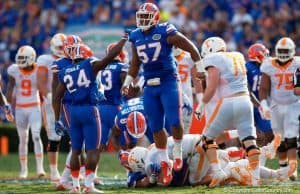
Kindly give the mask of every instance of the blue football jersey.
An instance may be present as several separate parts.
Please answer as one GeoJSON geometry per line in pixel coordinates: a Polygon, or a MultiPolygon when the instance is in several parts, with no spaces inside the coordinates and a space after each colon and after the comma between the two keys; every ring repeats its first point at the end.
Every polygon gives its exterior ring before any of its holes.
{"type": "Polygon", "coordinates": [[[67,90],[66,93],[71,96],[71,103],[75,105],[82,104],[96,104],[95,100],[93,97],[93,92],[98,92],[98,88],[95,75],[94,75],[91,61],[95,59],[91,58],[90,58],[80,61],[79,63],[67,66],[67,67],[60,71],[59,72],[59,78],[60,82],[64,84],[67,90]]]}
{"type": "Polygon", "coordinates": [[[117,115],[115,119],[115,123],[118,127],[120,129],[124,132],[125,131],[127,131],[126,122],[127,124],[127,118],[130,113],[134,111],[138,111],[144,114],[145,116],[144,110],[143,99],[141,98],[134,98],[127,101],[121,105],[121,109],[117,115]]]}
{"type": "Polygon", "coordinates": [[[119,105],[121,104],[121,94],[120,89],[121,91],[122,83],[120,77],[121,73],[123,72],[127,72],[128,70],[129,65],[127,64],[121,63],[117,61],[113,61],[115,62],[110,63],[105,69],[99,72],[99,77],[96,79],[100,79],[99,83],[100,82],[104,88],[104,93],[106,100],[101,102],[100,104],[119,105]]]}
{"type": "Polygon", "coordinates": [[[261,77],[260,67],[258,63],[257,65],[257,62],[249,61],[246,63],[247,73],[247,78],[248,82],[249,90],[254,93],[257,98],[258,98],[258,94],[259,88],[261,77]]]}
{"type": "Polygon", "coordinates": [[[163,23],[155,26],[151,28],[149,32],[145,33],[139,28],[135,29],[130,33],[129,40],[133,44],[137,51],[138,56],[141,62],[144,71],[144,75],[146,80],[151,78],[158,77],[163,78],[167,75],[171,75],[177,72],[176,64],[174,58],[172,51],[173,46],[167,42],[167,37],[173,35],[177,33],[177,29],[171,24],[167,23],[163,23]]]}
{"type": "MultiPolygon", "coordinates": [[[[51,68],[54,73],[58,73],[64,69],[69,66],[70,66],[74,65],[72,64],[72,60],[67,58],[61,58],[53,62],[52,66],[51,67],[51,68]]],[[[66,92],[63,98],[62,97],[62,102],[63,104],[70,103],[71,103],[72,99],[71,95],[70,94],[66,92]]]]}

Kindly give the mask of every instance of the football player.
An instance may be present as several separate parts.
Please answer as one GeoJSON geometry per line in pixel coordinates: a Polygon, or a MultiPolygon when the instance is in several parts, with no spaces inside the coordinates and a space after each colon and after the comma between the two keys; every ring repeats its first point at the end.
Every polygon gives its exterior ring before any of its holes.
{"type": "Polygon", "coordinates": [[[205,150],[212,167],[213,177],[209,187],[213,187],[217,185],[226,177],[224,172],[221,168],[217,155],[217,149],[218,147],[215,141],[216,137],[222,133],[224,129],[234,128],[238,130],[238,135],[246,150],[250,166],[253,174],[252,181],[254,185],[259,185],[259,157],[260,151],[256,144],[256,133],[254,125],[253,110],[252,104],[250,100],[247,84],[246,70],[244,56],[238,52],[226,52],[226,44],[223,39],[216,37],[212,37],[205,40],[202,45],[202,57],[204,57],[202,62],[207,72],[207,86],[204,92],[202,100],[198,105],[196,109],[196,115],[203,115],[205,106],[212,98],[218,92],[218,101],[211,115],[207,120],[206,127],[203,138],[205,150]]]}
{"type": "Polygon", "coordinates": [[[292,179],[295,178],[297,171],[297,155],[296,151],[297,147],[297,137],[299,134],[299,129],[298,116],[300,113],[298,107],[299,102],[297,96],[295,96],[293,91],[294,87],[293,82],[293,76],[296,69],[300,67],[300,58],[295,56],[295,44],[293,40],[287,37],[282,37],[275,45],[275,57],[264,61],[260,69],[262,73],[261,83],[259,93],[262,112],[265,118],[271,119],[271,124],[274,134],[280,134],[282,138],[282,142],[278,149],[279,163],[281,167],[288,167],[289,175],[292,179]],[[269,97],[271,101],[269,104],[267,100],[269,97]]]}
{"type": "Polygon", "coordinates": [[[252,103],[254,104],[254,120],[257,131],[258,141],[258,145],[263,146],[261,145],[265,145],[270,142],[271,142],[274,136],[272,131],[270,121],[268,120],[263,119],[259,111],[259,98],[258,93],[260,84],[261,76],[260,67],[266,57],[268,57],[269,53],[268,49],[262,44],[258,43],[254,43],[256,44],[251,45],[248,50],[248,56],[249,60],[246,64],[247,72],[248,86],[250,91],[252,103]]]}
{"type": "Polygon", "coordinates": [[[29,128],[31,129],[32,137],[34,145],[34,149],[36,161],[36,170],[39,177],[45,176],[45,172],[43,166],[43,146],[40,135],[41,127],[41,116],[40,99],[38,90],[37,77],[36,52],[32,47],[27,45],[19,48],[16,55],[16,64],[12,64],[7,70],[9,77],[8,91],[7,93],[8,101],[11,103],[13,99],[13,91],[15,87],[16,108],[15,106],[16,124],[19,140],[19,157],[21,168],[19,176],[21,178],[27,178],[28,174],[28,170],[27,163],[29,132],[29,128]]]}
{"type": "Polygon", "coordinates": [[[64,69],[58,73],[60,83],[57,86],[53,104],[55,113],[56,125],[57,129],[61,127],[59,119],[61,104],[61,100],[65,93],[65,92],[72,97],[71,105],[69,105],[70,123],[70,131],[72,151],[71,160],[71,172],[73,183],[73,187],[71,192],[80,193],[79,174],[80,164],[78,156],[81,154],[83,142],[87,151],[86,174],[83,192],[90,193],[88,192],[102,193],[94,187],[95,169],[98,162],[100,153],[101,127],[100,115],[97,106],[98,100],[98,86],[96,81],[96,77],[99,71],[104,69],[121,51],[127,40],[126,36],[101,60],[96,60],[90,56],[92,56],[92,52],[86,46],[75,41],[71,44],[66,45],[65,49],[65,53],[71,60],[71,62],[67,63],[64,69]]]}
{"type": "Polygon", "coordinates": [[[141,65],[143,66],[145,82],[145,86],[143,95],[145,112],[149,119],[149,124],[150,128],[153,132],[154,140],[160,160],[169,163],[163,170],[165,184],[169,184],[170,176],[168,169],[171,165],[166,151],[167,141],[167,135],[164,129],[164,115],[171,127],[172,135],[175,139],[174,152],[174,168],[177,172],[182,166],[182,149],[181,145],[183,130],[181,115],[181,110],[182,104],[181,100],[180,81],[178,75],[174,58],[172,52],[173,45],[190,53],[192,59],[198,67],[200,64],[200,54],[195,46],[171,24],[167,23],[159,24],[160,15],[158,7],[152,3],[144,3],[139,8],[136,14],[137,29],[131,31],[129,40],[132,44],[132,58],[130,67],[122,88],[124,94],[128,93],[129,86],[134,79],[138,74],[141,65]]]}
{"type": "Polygon", "coordinates": [[[52,80],[53,74],[51,70],[51,66],[55,60],[65,57],[63,49],[63,43],[67,36],[61,33],[56,33],[52,38],[50,42],[50,49],[53,54],[46,54],[42,55],[37,58],[38,74],[37,78],[38,80],[37,82],[39,87],[39,91],[42,98],[42,107],[41,105],[42,112],[42,116],[44,121],[44,125],[46,129],[48,138],[48,144],[47,148],[50,168],[50,179],[56,182],[60,180],[60,175],[57,167],[58,157],[58,152],[61,136],[57,135],[55,131],[55,123],[54,114],[52,106],[52,80]]]}
{"type": "Polygon", "coordinates": [[[143,99],[139,97],[135,98],[132,98],[121,104],[121,109],[115,118],[115,124],[113,128],[112,135],[114,137],[114,141],[116,145],[120,144],[121,149],[124,150],[131,149],[137,145],[139,139],[141,139],[145,133],[149,142],[153,144],[153,138],[150,128],[149,130],[148,120],[144,112],[144,108],[143,99]]]}
{"type": "Polygon", "coordinates": [[[188,134],[190,129],[192,119],[193,105],[194,104],[193,100],[192,81],[194,86],[196,95],[197,101],[199,101],[200,90],[201,88],[200,83],[197,79],[197,71],[195,67],[194,68],[194,63],[189,54],[181,49],[177,48],[174,48],[174,54],[177,64],[178,74],[179,72],[180,77],[182,93],[183,97],[182,96],[183,102],[183,108],[182,112],[183,114],[183,118],[184,134],[188,134]]]}
{"type": "MultiPolygon", "coordinates": [[[[121,102],[121,87],[127,73],[129,65],[123,62],[127,61],[127,52],[123,49],[116,58],[115,58],[113,62],[108,65],[105,69],[99,72],[98,77],[99,82],[102,84],[104,91],[104,95],[106,100],[101,101],[99,105],[99,109],[102,115],[101,124],[102,129],[101,142],[101,151],[105,149],[107,145],[110,132],[114,124],[115,117],[119,111],[121,102]]],[[[106,53],[108,53],[117,43],[112,43],[107,46],[106,53]]]]}

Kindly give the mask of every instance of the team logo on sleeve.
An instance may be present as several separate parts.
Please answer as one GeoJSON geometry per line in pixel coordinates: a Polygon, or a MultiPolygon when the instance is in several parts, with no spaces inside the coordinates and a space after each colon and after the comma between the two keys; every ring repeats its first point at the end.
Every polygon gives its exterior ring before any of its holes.
{"type": "Polygon", "coordinates": [[[154,34],[152,37],[153,40],[160,40],[161,38],[161,34],[154,34]]]}

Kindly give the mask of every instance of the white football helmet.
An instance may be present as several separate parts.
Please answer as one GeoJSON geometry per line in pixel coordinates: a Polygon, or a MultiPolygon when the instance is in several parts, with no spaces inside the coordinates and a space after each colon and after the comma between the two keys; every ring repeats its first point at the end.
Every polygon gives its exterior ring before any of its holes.
{"type": "Polygon", "coordinates": [[[130,152],[128,158],[128,162],[130,169],[134,172],[144,172],[145,170],[145,160],[147,153],[148,150],[146,148],[137,146],[138,147],[133,148],[130,152]]]}
{"type": "Polygon", "coordinates": [[[221,51],[226,51],[226,44],[224,40],[222,38],[218,37],[209,37],[211,38],[207,38],[202,44],[201,51],[201,56],[204,57],[208,54],[211,53],[213,53],[221,51]]]}
{"type": "Polygon", "coordinates": [[[58,33],[54,35],[50,41],[50,49],[54,55],[61,58],[65,57],[64,53],[63,44],[66,39],[66,35],[61,33],[58,33]]]}
{"type": "Polygon", "coordinates": [[[179,56],[182,52],[185,52],[183,50],[177,47],[173,47],[173,53],[175,57],[179,56]]]}
{"type": "Polygon", "coordinates": [[[151,3],[145,3],[141,5],[136,13],[136,17],[137,27],[141,29],[143,31],[145,31],[149,29],[153,26],[159,23],[160,17],[160,12],[158,8],[155,4],[151,3]]]}
{"type": "Polygon", "coordinates": [[[282,37],[276,44],[275,49],[275,53],[276,57],[279,61],[284,63],[285,62],[293,58],[295,54],[295,49],[296,47],[294,42],[291,38],[287,37],[282,37]]]}
{"type": "Polygon", "coordinates": [[[19,48],[15,57],[16,64],[20,67],[23,68],[30,66],[31,66],[35,63],[36,57],[36,52],[32,46],[27,45],[19,48]]]}

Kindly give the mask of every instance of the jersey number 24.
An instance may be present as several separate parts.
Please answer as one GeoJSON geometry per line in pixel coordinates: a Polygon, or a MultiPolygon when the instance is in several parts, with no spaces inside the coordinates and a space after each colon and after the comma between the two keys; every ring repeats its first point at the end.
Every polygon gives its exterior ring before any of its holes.
{"type": "MultiPolygon", "coordinates": [[[[79,73],[77,81],[77,86],[80,87],[84,86],[85,87],[89,87],[89,85],[91,82],[92,81],[88,80],[84,70],[82,68],[79,72],[79,73]]],[[[68,74],[64,76],[64,82],[66,85],[67,91],[68,89],[69,93],[72,93],[74,92],[78,89],[74,88],[74,82],[73,77],[69,74],[68,74]]]]}

